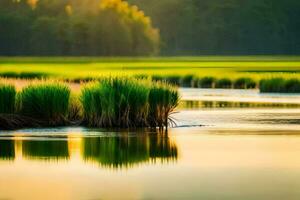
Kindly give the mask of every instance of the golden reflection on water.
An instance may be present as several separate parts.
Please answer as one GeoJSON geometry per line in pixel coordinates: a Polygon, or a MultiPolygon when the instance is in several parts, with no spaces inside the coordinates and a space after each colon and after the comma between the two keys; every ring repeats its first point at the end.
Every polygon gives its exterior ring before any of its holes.
{"type": "Polygon", "coordinates": [[[226,135],[218,135],[212,134],[212,130],[203,129],[179,129],[170,129],[169,136],[160,136],[149,134],[131,136],[125,134],[101,136],[91,136],[83,134],[69,133],[59,137],[52,137],[40,136],[0,138],[0,199],[237,199],[270,199],[274,200],[289,199],[298,199],[300,192],[300,137],[296,135],[242,135],[231,135],[229,130],[226,135]]]}

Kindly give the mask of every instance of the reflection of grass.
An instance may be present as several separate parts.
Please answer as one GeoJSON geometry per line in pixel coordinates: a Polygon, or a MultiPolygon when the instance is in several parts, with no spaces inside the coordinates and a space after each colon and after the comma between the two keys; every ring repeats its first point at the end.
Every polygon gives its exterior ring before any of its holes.
{"type": "Polygon", "coordinates": [[[40,140],[42,141],[36,140],[24,140],[22,143],[22,151],[24,156],[33,159],[43,159],[48,160],[69,159],[69,157],[68,142],[64,140],[40,140]]]}
{"type": "Polygon", "coordinates": [[[15,149],[14,144],[16,143],[12,140],[0,140],[0,159],[7,160],[11,160],[15,158],[15,149]]]}
{"type": "Polygon", "coordinates": [[[93,161],[97,163],[102,166],[116,168],[126,167],[130,167],[136,164],[141,163],[152,161],[159,159],[163,161],[175,160],[177,158],[178,154],[176,145],[170,141],[168,137],[158,136],[141,136],[139,137],[97,137],[83,138],[83,147],[82,151],[84,159],[88,161],[93,161]]]}

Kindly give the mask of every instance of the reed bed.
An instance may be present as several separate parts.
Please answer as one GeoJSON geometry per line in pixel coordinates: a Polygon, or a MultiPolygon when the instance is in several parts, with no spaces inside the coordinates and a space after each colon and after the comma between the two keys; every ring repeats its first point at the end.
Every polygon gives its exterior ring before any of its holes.
{"type": "Polygon", "coordinates": [[[70,91],[69,87],[63,84],[59,83],[43,83],[41,84],[33,84],[26,87],[22,89],[22,90],[18,95],[18,101],[19,111],[22,115],[34,118],[35,119],[40,119],[44,121],[47,121],[49,125],[64,125],[65,123],[68,112],[70,96],[70,91]]]}
{"type": "Polygon", "coordinates": [[[300,93],[300,80],[298,79],[290,79],[276,78],[273,78],[269,79],[263,79],[261,80],[259,85],[260,89],[261,92],[266,93],[266,92],[273,93],[300,93]]]}
{"type": "Polygon", "coordinates": [[[15,71],[9,72],[9,71],[7,72],[2,72],[0,73],[0,77],[7,78],[11,78],[28,79],[44,79],[50,76],[51,75],[47,73],[37,72],[13,72],[15,71]]]}
{"type": "Polygon", "coordinates": [[[0,114],[10,114],[14,113],[15,109],[15,105],[16,91],[15,87],[13,85],[5,84],[0,84],[0,114]]]}
{"type": "Polygon", "coordinates": [[[167,127],[169,122],[169,117],[171,113],[177,105],[179,100],[179,96],[177,90],[165,83],[152,83],[146,80],[142,80],[123,78],[109,78],[101,80],[102,81],[92,83],[83,88],[81,96],[81,101],[83,106],[84,118],[85,123],[89,126],[96,127],[161,127],[159,128],[167,127]]]}
{"type": "Polygon", "coordinates": [[[114,128],[118,127],[122,128],[137,127],[163,128],[168,126],[173,123],[170,116],[178,104],[179,96],[176,88],[165,83],[160,82],[154,83],[147,79],[139,79],[124,77],[117,77],[115,78],[104,78],[98,81],[87,83],[83,86],[80,93],[72,92],[70,88],[65,83],[50,81],[40,81],[34,82],[24,87],[18,93],[13,86],[6,84],[0,86],[0,128],[5,129],[10,129],[28,127],[61,126],[66,125],[85,125],[91,127],[104,127],[114,128]]]}

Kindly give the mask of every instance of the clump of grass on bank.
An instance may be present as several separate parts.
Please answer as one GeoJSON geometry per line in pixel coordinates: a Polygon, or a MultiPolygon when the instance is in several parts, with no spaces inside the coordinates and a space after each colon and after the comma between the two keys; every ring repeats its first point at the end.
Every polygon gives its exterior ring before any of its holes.
{"type": "Polygon", "coordinates": [[[8,85],[0,84],[0,113],[3,114],[10,114],[14,113],[15,109],[15,105],[16,91],[15,87],[12,85],[8,85]]]}
{"type": "Polygon", "coordinates": [[[223,88],[227,89],[232,88],[232,81],[230,79],[226,78],[222,78],[222,79],[217,80],[215,84],[215,88],[223,88]]]}
{"type": "Polygon", "coordinates": [[[82,90],[81,101],[83,106],[85,121],[89,126],[102,127],[122,127],[143,126],[146,124],[145,119],[146,114],[147,116],[147,106],[149,91],[147,88],[148,87],[143,81],[139,81],[135,79],[121,78],[108,78],[98,82],[92,83],[87,86],[82,90]]]}
{"type": "Polygon", "coordinates": [[[255,81],[253,79],[245,77],[241,77],[243,78],[239,78],[234,81],[234,88],[237,89],[252,89],[256,88],[256,84],[257,85],[255,81]]]}
{"type": "MultiPolygon", "coordinates": [[[[151,127],[168,127],[170,113],[171,114],[177,106],[179,102],[179,95],[176,89],[168,85],[160,83],[155,83],[157,84],[153,84],[150,90],[149,97],[149,108],[148,123],[149,121],[151,127]]],[[[172,119],[171,122],[172,124],[172,119]]]]}
{"type": "Polygon", "coordinates": [[[192,87],[193,83],[194,75],[186,75],[182,77],[180,82],[180,86],[185,87],[192,87]]]}
{"type": "Polygon", "coordinates": [[[81,101],[83,106],[85,122],[90,126],[97,127],[143,127],[148,126],[155,127],[159,126],[160,127],[167,126],[169,115],[177,105],[178,99],[179,99],[177,91],[172,89],[172,87],[162,83],[158,83],[152,84],[147,81],[118,77],[120,78],[108,78],[101,81],[89,84],[82,90],[81,101]]]}
{"type": "Polygon", "coordinates": [[[176,86],[180,86],[181,85],[181,81],[182,77],[179,75],[153,75],[152,78],[153,81],[157,82],[159,81],[168,83],[176,86]]]}
{"type": "Polygon", "coordinates": [[[300,93],[300,80],[298,79],[290,79],[276,78],[273,78],[269,79],[262,79],[259,84],[260,92],[265,93],[300,93]]]}
{"type": "Polygon", "coordinates": [[[201,88],[213,88],[214,86],[215,78],[213,77],[202,77],[204,78],[200,78],[198,83],[198,87],[201,88]]]}
{"type": "Polygon", "coordinates": [[[40,83],[42,84],[30,85],[22,89],[22,90],[18,95],[18,100],[19,110],[22,115],[30,117],[36,119],[47,121],[49,125],[62,125],[65,123],[68,110],[69,107],[70,91],[69,87],[63,84],[59,83],[40,83]]]}

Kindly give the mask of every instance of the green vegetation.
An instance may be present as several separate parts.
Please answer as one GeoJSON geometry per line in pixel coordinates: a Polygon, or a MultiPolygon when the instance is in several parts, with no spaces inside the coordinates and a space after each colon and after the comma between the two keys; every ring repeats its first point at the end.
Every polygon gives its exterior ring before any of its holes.
{"type": "MultiPolygon", "coordinates": [[[[176,89],[164,83],[153,83],[148,80],[141,80],[125,77],[116,77],[114,78],[104,78],[100,81],[89,83],[83,87],[80,95],[76,93],[71,93],[70,89],[67,85],[58,82],[44,81],[37,83],[33,83],[25,87],[16,95],[15,87],[5,86],[1,88],[12,88],[13,93],[17,98],[12,98],[7,102],[13,106],[17,105],[16,111],[1,111],[5,114],[0,115],[0,128],[9,129],[27,127],[54,126],[65,125],[85,125],[93,127],[139,127],[166,128],[173,123],[170,116],[178,104],[179,96],[176,89]]],[[[9,100],[6,93],[0,91],[0,95],[6,94],[4,103],[9,100]]],[[[3,109],[7,104],[1,104],[3,109]]]]}
{"type": "Polygon", "coordinates": [[[159,31],[153,27],[150,18],[146,16],[143,11],[139,10],[136,6],[130,5],[125,1],[117,0],[38,0],[0,0],[0,26],[1,30],[0,43],[0,55],[6,55],[10,56],[14,55],[72,55],[76,56],[81,55],[86,55],[93,56],[100,55],[105,56],[120,55],[124,56],[135,55],[152,55],[158,53],[160,40],[159,31]]]}
{"type": "MultiPolygon", "coordinates": [[[[130,57],[118,58],[100,58],[96,57],[90,58],[85,57],[79,58],[69,57],[65,58],[55,57],[51,58],[47,57],[39,58],[10,58],[6,57],[0,58],[0,76],[7,73],[18,74],[18,78],[49,78],[78,83],[82,82],[101,81],[102,77],[113,76],[131,76],[140,79],[151,79],[157,81],[166,82],[178,86],[201,88],[227,88],[246,89],[259,88],[259,84],[261,80],[278,78],[286,80],[295,79],[300,80],[300,57],[272,57],[246,56],[244,57],[177,57],[147,58],[134,58],[130,57]]],[[[261,92],[265,92],[269,90],[262,89],[261,92]]],[[[296,90],[291,87],[291,92],[296,90]]],[[[290,84],[295,85],[298,83],[291,83],[290,84]]]]}
{"type": "Polygon", "coordinates": [[[295,19],[300,19],[300,0],[294,0],[213,0],[128,0],[129,3],[135,4],[140,8],[144,10],[146,14],[150,16],[154,24],[160,31],[162,44],[161,51],[162,55],[270,55],[274,54],[281,55],[299,55],[300,51],[299,45],[300,43],[300,21],[295,19]]]}
{"type": "Polygon", "coordinates": [[[163,162],[166,161],[176,160],[178,156],[178,150],[176,145],[167,137],[162,137],[155,135],[150,136],[130,137],[127,136],[117,137],[87,137],[83,138],[83,156],[85,160],[91,162],[95,162],[104,167],[115,168],[127,168],[141,163],[150,162],[155,162],[159,160],[163,162]]]}
{"type": "Polygon", "coordinates": [[[294,0],[214,0],[98,0],[0,0],[0,27],[6,27],[1,31],[0,44],[0,55],[99,55],[149,55],[157,53],[160,46],[162,55],[270,55],[274,54],[281,55],[298,55],[300,51],[299,45],[300,41],[299,37],[300,29],[299,20],[294,20],[300,18],[300,1],[294,0]],[[144,13],[152,18],[146,17],[144,13]]]}
{"type": "Polygon", "coordinates": [[[15,159],[15,141],[13,140],[0,140],[0,160],[11,160],[15,159]]]}
{"type": "Polygon", "coordinates": [[[298,79],[289,79],[277,78],[273,78],[271,79],[264,79],[260,81],[260,90],[261,92],[278,93],[300,93],[300,80],[298,79]]]}
{"type": "Polygon", "coordinates": [[[274,77],[291,78],[299,78],[300,66],[300,57],[239,57],[215,57],[179,57],[135,58],[131,57],[119,58],[83,57],[79,58],[69,57],[51,57],[33,58],[29,57],[25,58],[19,57],[14,58],[10,57],[6,57],[0,58],[0,75],[4,73],[29,74],[37,74],[36,78],[44,77],[61,79],[79,82],[81,80],[88,81],[109,76],[124,76],[147,77],[153,76],[154,80],[163,80],[168,77],[170,83],[180,84],[182,82],[181,78],[185,76],[187,77],[192,75],[196,78],[212,77],[217,79],[228,78],[233,81],[239,78],[251,78],[257,82],[261,79],[274,77]]]}
{"type": "Polygon", "coordinates": [[[28,116],[33,118],[47,121],[49,125],[64,125],[66,118],[69,106],[70,93],[70,89],[65,85],[58,83],[45,83],[37,85],[30,85],[24,88],[18,95],[18,103],[20,111],[23,115],[28,116]]]}
{"type": "Polygon", "coordinates": [[[253,79],[249,78],[243,77],[241,78],[237,78],[239,79],[235,80],[234,84],[234,88],[239,89],[253,89],[257,87],[257,86],[256,82],[253,79]]]}
{"type": "Polygon", "coordinates": [[[10,85],[0,84],[0,114],[7,114],[14,113],[15,109],[15,105],[16,91],[15,87],[12,85],[10,85]]]}
{"type": "Polygon", "coordinates": [[[150,125],[152,127],[167,127],[169,116],[178,104],[179,99],[178,92],[170,86],[160,83],[152,84],[148,81],[142,80],[124,78],[120,78],[110,78],[104,79],[99,82],[89,84],[82,90],[81,101],[83,106],[85,122],[90,126],[97,127],[146,127],[150,125]]]}
{"type": "Polygon", "coordinates": [[[149,110],[147,119],[151,126],[152,127],[160,127],[160,128],[169,126],[169,123],[173,123],[173,122],[169,117],[177,106],[178,106],[179,100],[179,94],[177,90],[173,88],[168,85],[160,83],[157,83],[152,85],[150,89],[149,96],[149,110]]]}
{"type": "Polygon", "coordinates": [[[64,140],[23,140],[22,143],[22,153],[26,158],[35,159],[53,160],[64,159],[69,159],[70,154],[69,152],[68,145],[68,141],[64,140]]]}
{"type": "Polygon", "coordinates": [[[0,77],[6,78],[10,78],[27,79],[44,79],[50,76],[48,75],[50,74],[39,72],[2,72],[1,74],[0,72],[0,77]]]}

